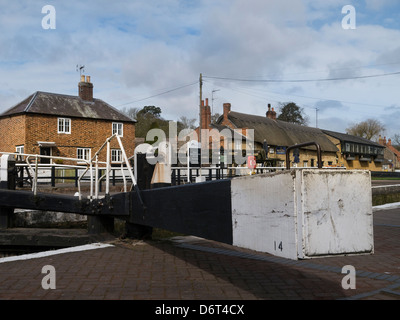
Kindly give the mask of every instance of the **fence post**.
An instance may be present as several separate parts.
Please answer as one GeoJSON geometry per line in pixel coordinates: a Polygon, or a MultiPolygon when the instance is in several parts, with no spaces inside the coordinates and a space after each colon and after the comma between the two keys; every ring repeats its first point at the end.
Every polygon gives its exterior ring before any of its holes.
{"type": "Polygon", "coordinates": [[[74,178],[75,183],[75,187],[78,187],[78,178],[79,180],[78,168],[75,168],[75,180],[74,178]]]}
{"type": "Polygon", "coordinates": [[[55,177],[55,173],[56,171],[54,166],[52,166],[51,169],[51,186],[54,187],[55,187],[55,179],[56,181],[55,177]]]}
{"type": "MultiPolygon", "coordinates": [[[[151,180],[154,172],[155,166],[149,163],[146,158],[146,154],[137,152],[135,159],[136,180],[139,188],[141,190],[151,189],[151,180]]],[[[128,238],[137,239],[147,239],[151,238],[152,234],[153,228],[148,226],[136,224],[129,221],[129,218],[125,223],[125,232],[124,237],[128,238]]]]}
{"type": "Polygon", "coordinates": [[[172,185],[177,185],[176,178],[176,169],[172,169],[171,182],[172,185]]]}
{"type": "MultiPolygon", "coordinates": [[[[1,156],[0,182],[0,189],[4,189],[15,190],[16,186],[15,171],[15,159],[13,155],[8,155],[6,154],[1,156]]],[[[14,208],[4,207],[0,207],[0,229],[4,229],[12,227],[12,217],[14,212],[14,208]]]]}
{"type": "Polygon", "coordinates": [[[24,167],[20,167],[20,174],[19,178],[18,187],[22,188],[24,183],[24,169],[25,169],[24,167]]]}

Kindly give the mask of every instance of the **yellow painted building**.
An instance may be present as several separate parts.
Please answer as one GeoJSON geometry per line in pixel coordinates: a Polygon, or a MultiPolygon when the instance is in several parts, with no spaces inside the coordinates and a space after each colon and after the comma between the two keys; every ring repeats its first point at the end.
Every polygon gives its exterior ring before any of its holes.
{"type": "Polygon", "coordinates": [[[332,142],[336,145],[339,150],[337,153],[336,165],[340,167],[345,167],[348,169],[362,169],[374,171],[382,171],[382,165],[384,161],[384,153],[385,147],[375,142],[363,138],[341,133],[326,130],[322,130],[332,142]]]}

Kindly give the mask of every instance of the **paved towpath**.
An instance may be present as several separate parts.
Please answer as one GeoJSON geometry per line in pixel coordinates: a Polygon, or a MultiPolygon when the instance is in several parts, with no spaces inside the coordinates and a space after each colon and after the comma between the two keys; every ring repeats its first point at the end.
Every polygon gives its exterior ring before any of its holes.
{"type": "Polygon", "coordinates": [[[320,258],[304,261],[296,261],[275,257],[271,255],[243,249],[193,237],[186,237],[163,241],[148,241],[116,240],[111,242],[112,246],[84,251],[70,252],[31,259],[7,262],[0,258],[0,299],[37,299],[42,300],[75,299],[84,300],[88,299],[105,300],[113,299],[146,300],[172,299],[177,300],[210,300],[307,299],[311,300],[328,299],[367,299],[400,300],[400,208],[375,211],[374,216],[375,254],[369,255],[320,258]],[[355,289],[343,290],[342,279],[347,275],[341,273],[344,265],[353,265],[357,273],[355,289]],[[47,265],[54,267],[55,289],[43,289],[42,282],[50,283],[50,273],[42,273],[42,268],[47,265]]]}

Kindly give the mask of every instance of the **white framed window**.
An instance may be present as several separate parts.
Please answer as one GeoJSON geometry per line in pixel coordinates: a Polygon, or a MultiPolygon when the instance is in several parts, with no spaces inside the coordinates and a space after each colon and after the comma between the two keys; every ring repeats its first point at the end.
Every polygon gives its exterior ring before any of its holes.
{"type": "Polygon", "coordinates": [[[22,146],[16,146],[16,153],[24,153],[24,145],[20,145],[22,146]]]}
{"type": "MultiPolygon", "coordinates": [[[[23,154],[24,152],[24,145],[19,145],[21,146],[16,146],[16,153],[18,153],[23,154]]],[[[19,155],[18,157],[17,155],[17,161],[22,161],[24,160],[24,156],[19,155]]]]}
{"type": "Polygon", "coordinates": [[[86,160],[90,160],[91,156],[91,149],[89,148],[77,148],[77,158],[79,159],[86,160]]]}
{"type": "Polygon", "coordinates": [[[71,119],[67,118],[58,118],[58,133],[65,133],[70,134],[71,132],[71,119]]]}
{"type": "Polygon", "coordinates": [[[113,122],[112,125],[112,134],[117,134],[119,136],[123,137],[123,123],[115,122],[113,122]]]}
{"type": "Polygon", "coordinates": [[[122,162],[122,151],[119,149],[111,149],[111,162],[122,162]]]}

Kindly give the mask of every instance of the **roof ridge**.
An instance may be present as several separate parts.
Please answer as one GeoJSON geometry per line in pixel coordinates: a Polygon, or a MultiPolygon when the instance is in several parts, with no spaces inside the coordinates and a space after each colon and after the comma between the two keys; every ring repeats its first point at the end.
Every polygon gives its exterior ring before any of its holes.
{"type": "Polygon", "coordinates": [[[36,91],[33,95],[33,96],[25,108],[23,112],[27,112],[29,110],[37,96],[39,92],[40,91],[36,91]]]}
{"type": "Polygon", "coordinates": [[[97,100],[102,102],[115,111],[127,118],[131,120],[132,121],[136,122],[138,121],[125,114],[120,110],[115,107],[111,105],[105,101],[101,99],[97,99],[97,100]]]}

